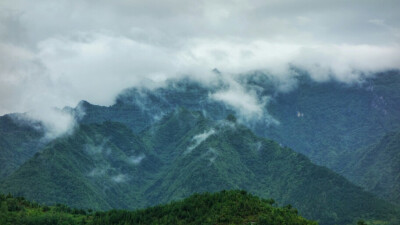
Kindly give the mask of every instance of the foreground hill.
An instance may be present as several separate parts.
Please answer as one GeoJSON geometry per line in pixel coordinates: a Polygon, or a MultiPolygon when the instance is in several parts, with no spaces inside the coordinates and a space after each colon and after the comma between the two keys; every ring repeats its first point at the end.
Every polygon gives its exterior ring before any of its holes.
{"type": "Polygon", "coordinates": [[[242,191],[220,191],[222,192],[211,194],[207,193],[199,194],[195,194],[183,200],[160,206],[150,208],[133,212],[121,211],[112,211],[94,214],[93,224],[182,224],[249,224],[258,224],[279,225],[283,224],[300,225],[315,225],[318,223],[304,219],[297,214],[297,210],[289,206],[280,208],[273,206],[274,201],[262,199],[242,191]]]}
{"type": "Polygon", "coordinates": [[[201,194],[196,194],[184,200],[154,207],[135,211],[122,211],[114,210],[106,212],[98,212],[91,214],[84,210],[72,209],[63,205],[50,206],[44,206],[27,201],[23,198],[14,198],[8,194],[8,196],[0,195],[0,224],[7,225],[22,224],[43,225],[50,224],[54,225],[61,224],[103,225],[110,224],[156,224],[160,225],[165,224],[183,224],[187,225],[194,224],[259,224],[279,225],[283,224],[300,225],[316,225],[316,222],[309,221],[297,215],[296,209],[289,207],[280,208],[273,205],[274,201],[262,199],[246,193],[245,191],[221,191],[223,192],[211,194],[207,193],[201,194]]]}
{"type": "Polygon", "coordinates": [[[122,124],[110,122],[83,125],[70,136],[57,139],[23,165],[0,185],[0,190],[5,193],[9,192],[46,204],[62,203],[77,208],[91,208],[105,210],[115,208],[136,209],[182,199],[195,193],[210,192],[233,189],[243,189],[264,198],[273,198],[284,205],[290,204],[299,209],[301,215],[314,220],[319,220],[321,224],[350,224],[361,218],[376,221],[395,221],[399,212],[398,209],[366,192],[325,167],[315,165],[306,157],[273,141],[258,137],[247,128],[237,123],[235,116],[229,116],[226,120],[218,121],[210,120],[201,113],[178,108],[138,135],[122,124]]]}

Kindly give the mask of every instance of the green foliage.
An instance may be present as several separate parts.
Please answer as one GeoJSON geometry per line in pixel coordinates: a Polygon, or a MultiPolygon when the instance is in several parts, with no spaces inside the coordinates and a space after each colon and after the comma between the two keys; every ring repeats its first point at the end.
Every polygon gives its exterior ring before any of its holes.
{"type": "Polygon", "coordinates": [[[68,207],[59,205],[57,206],[42,206],[36,203],[28,201],[21,197],[16,198],[11,195],[4,195],[0,194],[0,224],[5,225],[58,225],[87,224],[86,221],[91,218],[87,216],[85,210],[72,209],[68,207]]]}
{"type": "Polygon", "coordinates": [[[309,221],[297,215],[297,211],[291,208],[286,207],[282,208],[276,207],[271,204],[271,200],[265,200],[248,194],[244,191],[221,191],[223,192],[211,194],[207,193],[203,194],[196,194],[182,201],[174,202],[168,204],[135,211],[113,210],[106,212],[97,212],[93,214],[89,214],[84,210],[72,209],[64,205],[60,204],[53,206],[43,206],[27,201],[23,198],[15,198],[10,195],[0,195],[0,224],[5,225],[44,225],[48,224],[55,225],[80,224],[95,225],[116,224],[183,224],[187,225],[194,224],[261,224],[277,225],[280,224],[303,225],[315,225],[318,223],[309,221]]]}
{"type": "MultiPolygon", "coordinates": [[[[195,193],[216,192],[223,190],[242,189],[263,198],[273,198],[283,205],[292,205],[299,210],[300,215],[327,225],[353,223],[358,219],[389,221],[397,218],[398,209],[355,186],[342,177],[332,172],[327,168],[314,165],[303,155],[281,146],[276,142],[258,137],[245,127],[237,123],[209,120],[201,113],[178,108],[138,135],[134,134],[122,124],[111,122],[83,125],[71,136],[59,138],[50,144],[40,153],[26,163],[0,185],[0,189],[5,193],[10,192],[47,204],[61,203],[72,207],[89,209],[108,210],[113,208],[136,209],[182,199],[195,193]],[[143,156],[139,161],[138,156],[143,156]]],[[[269,220],[260,219],[261,224],[269,220]]]]}
{"type": "Polygon", "coordinates": [[[175,224],[183,224],[187,225],[194,224],[262,224],[276,225],[280,224],[303,225],[315,225],[318,223],[309,221],[297,215],[297,211],[291,208],[280,208],[272,206],[268,200],[264,200],[249,194],[244,191],[222,191],[222,192],[211,194],[207,193],[201,194],[196,194],[184,200],[133,212],[121,211],[111,211],[104,213],[96,213],[93,219],[94,224],[175,224]]]}

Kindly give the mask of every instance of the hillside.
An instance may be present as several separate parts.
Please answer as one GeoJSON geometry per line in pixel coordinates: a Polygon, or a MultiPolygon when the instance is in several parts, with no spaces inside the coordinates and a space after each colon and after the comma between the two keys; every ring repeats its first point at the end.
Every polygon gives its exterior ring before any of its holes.
{"type": "Polygon", "coordinates": [[[109,209],[116,208],[135,209],[181,199],[197,193],[236,189],[244,189],[262,198],[273,198],[283,205],[290,204],[299,209],[300,215],[313,220],[319,220],[321,224],[345,224],[352,223],[360,218],[383,221],[395,220],[398,209],[355,186],[342,177],[323,167],[317,166],[304,156],[280,145],[273,141],[258,137],[247,128],[236,122],[234,117],[230,116],[228,120],[216,121],[211,120],[199,112],[193,112],[182,108],[178,108],[138,135],[134,134],[122,124],[107,122],[100,124],[83,125],[71,136],[58,139],[49,145],[10,176],[0,186],[1,191],[5,193],[10,192],[42,203],[51,204],[60,203],[79,208],[109,209]]]}
{"type": "Polygon", "coordinates": [[[207,193],[199,194],[195,194],[183,200],[167,204],[133,212],[119,211],[113,211],[96,214],[93,220],[93,224],[188,224],[266,224],[272,225],[289,224],[298,225],[315,224],[318,223],[309,221],[297,215],[297,210],[289,206],[280,208],[274,206],[274,200],[268,200],[262,199],[242,191],[220,191],[222,192],[211,194],[207,193]]]}
{"type": "Polygon", "coordinates": [[[280,208],[273,205],[274,201],[262,199],[248,194],[244,191],[221,191],[223,192],[211,194],[207,193],[201,194],[196,194],[184,200],[154,207],[135,211],[120,211],[114,210],[106,212],[96,212],[74,209],[58,204],[54,206],[45,206],[30,202],[21,197],[15,198],[10,195],[0,195],[0,224],[6,225],[23,224],[41,225],[50,224],[56,225],[61,224],[101,225],[110,224],[176,224],[248,224],[246,223],[275,225],[282,224],[305,225],[313,225],[317,223],[309,221],[297,215],[296,209],[289,207],[284,207],[280,208]]]}
{"type": "Polygon", "coordinates": [[[366,188],[366,190],[373,192],[384,198],[391,199],[395,203],[400,203],[400,129],[387,134],[378,142],[366,148],[356,151],[352,157],[358,160],[354,160],[355,164],[348,165],[344,172],[347,175],[358,184],[366,188]],[[385,173],[381,173],[382,170],[385,170],[385,173]]]}
{"type": "Polygon", "coordinates": [[[108,209],[117,208],[136,208],[144,206],[140,194],[141,184],[146,183],[146,173],[151,173],[157,170],[158,161],[148,154],[146,149],[139,137],[133,134],[131,130],[120,124],[106,122],[102,124],[83,125],[70,136],[57,139],[48,145],[6,179],[1,185],[1,189],[6,193],[10,192],[43,203],[50,204],[61,203],[78,208],[108,209]]]}

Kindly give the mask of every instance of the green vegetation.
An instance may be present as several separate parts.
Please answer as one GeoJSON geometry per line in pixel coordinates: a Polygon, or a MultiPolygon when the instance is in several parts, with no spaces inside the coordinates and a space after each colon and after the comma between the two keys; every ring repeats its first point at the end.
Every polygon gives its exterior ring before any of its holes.
{"type": "Polygon", "coordinates": [[[54,206],[45,206],[30,202],[21,197],[15,198],[10,195],[0,195],[0,224],[5,225],[65,225],[70,224],[103,225],[111,224],[115,225],[122,224],[156,224],[161,225],[180,224],[184,225],[197,224],[258,224],[279,225],[283,224],[300,225],[316,225],[316,222],[309,221],[297,215],[297,210],[289,206],[280,208],[273,205],[274,201],[261,199],[246,193],[245,191],[221,191],[223,192],[211,194],[207,193],[201,194],[196,194],[184,200],[140,210],[135,211],[113,210],[106,212],[97,212],[95,213],[91,210],[84,210],[72,209],[64,205],[58,204],[54,206]]]}
{"type": "Polygon", "coordinates": [[[138,135],[133,134],[131,130],[119,123],[107,122],[100,124],[81,125],[73,135],[55,140],[1,183],[0,190],[4,193],[10,192],[16,195],[47,204],[61,203],[78,208],[102,210],[119,209],[137,209],[183,199],[195,193],[216,192],[223,190],[242,189],[263,198],[273,198],[283,205],[291,204],[299,210],[300,215],[327,225],[354,223],[359,219],[386,221],[396,220],[399,209],[375,197],[324,167],[314,165],[303,155],[281,146],[276,142],[258,137],[247,128],[230,120],[212,121],[199,112],[193,112],[182,108],[178,108],[138,135]]]}
{"type": "Polygon", "coordinates": [[[0,194],[0,224],[5,225],[63,225],[72,224],[87,224],[86,222],[91,218],[85,215],[87,214],[85,210],[72,209],[64,205],[58,204],[54,206],[43,206],[36,203],[25,200],[23,197],[19,197],[15,198],[11,195],[4,195],[0,194]]]}
{"type": "Polygon", "coordinates": [[[172,224],[180,224],[184,225],[197,224],[252,224],[279,225],[283,224],[300,225],[315,225],[318,223],[309,221],[297,215],[297,210],[289,206],[281,208],[273,206],[274,201],[261,199],[255,196],[248,194],[244,191],[222,191],[222,192],[211,194],[207,193],[201,194],[196,194],[186,199],[165,205],[153,207],[143,210],[139,210],[134,212],[120,211],[111,211],[103,213],[96,213],[93,220],[95,225],[108,224],[163,224],[167,225],[172,224]]]}

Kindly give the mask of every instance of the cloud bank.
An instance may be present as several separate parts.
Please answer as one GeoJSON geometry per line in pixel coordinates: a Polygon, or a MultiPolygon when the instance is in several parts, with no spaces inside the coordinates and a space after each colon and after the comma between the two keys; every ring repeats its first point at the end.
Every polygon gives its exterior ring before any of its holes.
{"type": "Polygon", "coordinates": [[[210,85],[220,78],[210,70],[217,68],[225,74],[224,79],[232,88],[211,96],[241,109],[250,109],[248,113],[258,115],[260,106],[265,103],[239,86],[231,84],[236,75],[260,69],[284,82],[294,76],[290,68],[295,67],[308,71],[311,77],[317,81],[336,80],[343,82],[354,82],[361,75],[365,76],[388,69],[400,69],[400,5],[397,0],[388,0],[383,3],[369,0],[341,1],[326,1],[308,0],[300,2],[294,0],[272,1],[202,1],[190,2],[177,0],[157,1],[88,1],[51,1],[5,0],[0,3],[0,115],[15,112],[28,112],[31,118],[45,121],[56,134],[71,128],[68,122],[55,123],[53,116],[60,116],[62,121],[70,120],[67,114],[56,114],[53,107],[75,106],[82,98],[95,104],[106,105],[113,104],[115,97],[122,89],[134,86],[156,87],[162,85],[166,79],[188,76],[210,85]],[[243,96],[249,105],[236,101],[235,96],[243,96]]]}

